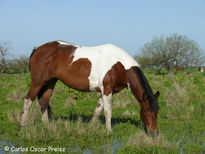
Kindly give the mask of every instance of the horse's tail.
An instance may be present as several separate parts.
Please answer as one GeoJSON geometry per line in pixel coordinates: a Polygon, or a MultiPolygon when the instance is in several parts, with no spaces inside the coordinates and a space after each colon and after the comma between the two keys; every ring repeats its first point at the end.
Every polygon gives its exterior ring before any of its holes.
{"type": "Polygon", "coordinates": [[[29,72],[31,70],[30,65],[30,60],[32,56],[37,49],[35,46],[29,58],[29,72]]]}

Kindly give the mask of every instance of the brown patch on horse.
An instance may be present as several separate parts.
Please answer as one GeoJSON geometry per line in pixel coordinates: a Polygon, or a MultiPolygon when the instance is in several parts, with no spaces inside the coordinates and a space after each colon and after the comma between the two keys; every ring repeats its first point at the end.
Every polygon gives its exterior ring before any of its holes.
{"type": "Polygon", "coordinates": [[[86,91],[89,92],[90,90],[89,84],[89,80],[88,78],[90,74],[91,68],[91,62],[86,58],[81,58],[74,62],[73,62],[71,66],[63,73],[62,73],[63,71],[60,73],[58,78],[63,81],[66,85],[69,85],[69,87],[74,89],[82,91],[86,91]]]}
{"type": "Polygon", "coordinates": [[[98,92],[102,92],[101,91],[99,87],[97,87],[94,89],[98,92]]]}
{"type": "Polygon", "coordinates": [[[83,58],[79,59],[74,62],[73,61],[75,50],[78,48],[72,45],[62,45],[55,41],[54,42],[50,42],[43,45],[39,47],[33,52],[31,57],[30,58],[30,65],[31,71],[32,83],[36,85],[41,84],[41,86],[53,78],[56,78],[60,80],[68,86],[74,89],[84,91],[89,91],[89,82],[88,78],[90,74],[91,68],[91,63],[87,58],[83,58]],[[42,82],[43,83],[38,83],[38,82],[42,82]]]}
{"type": "Polygon", "coordinates": [[[116,64],[112,66],[111,70],[108,71],[105,76],[103,80],[104,92],[105,95],[109,95],[111,92],[116,93],[120,91],[124,88],[127,87],[126,78],[125,73],[126,75],[126,71],[123,65],[119,62],[116,63],[116,64]]]}

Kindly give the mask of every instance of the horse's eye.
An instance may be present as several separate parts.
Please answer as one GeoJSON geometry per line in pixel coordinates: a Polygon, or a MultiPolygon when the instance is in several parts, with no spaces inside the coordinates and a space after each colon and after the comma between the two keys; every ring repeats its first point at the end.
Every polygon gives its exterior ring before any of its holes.
{"type": "Polygon", "coordinates": [[[143,108],[143,113],[147,113],[146,112],[143,108]]]}

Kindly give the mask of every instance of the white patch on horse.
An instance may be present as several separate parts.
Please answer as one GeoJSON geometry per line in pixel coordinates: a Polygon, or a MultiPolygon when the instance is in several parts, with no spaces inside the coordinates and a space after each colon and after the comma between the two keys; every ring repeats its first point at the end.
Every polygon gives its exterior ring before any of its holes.
{"type": "Polygon", "coordinates": [[[73,62],[74,62],[81,58],[88,58],[88,59],[91,63],[91,70],[89,78],[90,91],[96,91],[96,89],[94,88],[99,87],[103,92],[103,81],[104,77],[109,70],[118,62],[119,62],[123,65],[126,70],[131,68],[133,66],[138,66],[139,68],[139,64],[126,52],[122,49],[114,45],[110,44],[104,44],[106,45],[102,45],[94,47],[85,47],[77,48],[74,54],[73,62]]]}
{"type": "Polygon", "coordinates": [[[127,85],[129,87],[127,87],[129,91],[131,91],[130,84],[128,82],[127,85]]]}
{"type": "Polygon", "coordinates": [[[81,47],[77,45],[76,45],[63,41],[59,41],[61,40],[57,41],[58,43],[62,45],[66,45],[70,46],[71,45],[77,47],[81,47]]]}

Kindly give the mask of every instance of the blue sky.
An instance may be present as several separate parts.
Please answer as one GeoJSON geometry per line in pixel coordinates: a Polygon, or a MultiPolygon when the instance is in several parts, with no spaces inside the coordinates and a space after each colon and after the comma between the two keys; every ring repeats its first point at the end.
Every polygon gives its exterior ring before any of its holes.
{"type": "Polygon", "coordinates": [[[188,36],[191,39],[195,40],[204,51],[205,49],[205,0],[123,0],[104,0],[102,1],[96,0],[24,0],[0,0],[0,42],[9,42],[12,48],[11,53],[18,56],[23,55],[29,55],[34,46],[39,46],[49,41],[58,40],[64,40],[76,44],[86,46],[94,46],[106,43],[111,43],[117,45],[125,50],[132,55],[137,54],[142,46],[154,36],[164,35],[167,36],[173,33],[177,33],[188,36]]]}

